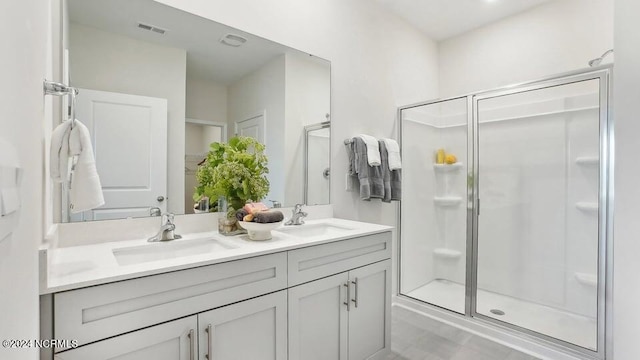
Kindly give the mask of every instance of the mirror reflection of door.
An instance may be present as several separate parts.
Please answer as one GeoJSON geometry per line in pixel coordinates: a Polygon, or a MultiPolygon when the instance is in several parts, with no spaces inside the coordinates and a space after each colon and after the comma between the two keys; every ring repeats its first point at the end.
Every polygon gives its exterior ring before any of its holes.
{"type": "Polygon", "coordinates": [[[193,198],[194,190],[198,183],[196,178],[196,174],[198,166],[206,157],[211,143],[216,142],[227,142],[227,124],[223,122],[210,121],[187,118],[185,120],[185,192],[184,196],[185,202],[185,214],[194,214],[194,202],[193,198]]]}
{"type": "Polygon", "coordinates": [[[265,144],[265,124],[266,118],[264,113],[253,116],[243,120],[236,122],[235,127],[235,133],[240,136],[251,137],[259,141],[260,143],[265,144]]]}
{"type": "Polygon", "coordinates": [[[167,100],[159,98],[85,89],[79,89],[82,96],[78,96],[76,116],[86,125],[90,132],[94,149],[97,170],[100,176],[105,202],[105,206],[71,216],[71,221],[86,221],[149,216],[150,207],[157,207],[166,212],[167,182],[167,100]]]}

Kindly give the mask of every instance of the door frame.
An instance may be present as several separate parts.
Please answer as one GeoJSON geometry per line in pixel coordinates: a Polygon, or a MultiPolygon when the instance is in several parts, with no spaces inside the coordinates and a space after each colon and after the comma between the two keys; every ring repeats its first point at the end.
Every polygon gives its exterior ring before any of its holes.
{"type": "MultiPolygon", "coordinates": [[[[595,79],[600,79],[600,114],[600,153],[599,184],[598,277],[597,302],[597,352],[543,334],[499,321],[476,313],[475,303],[477,292],[477,218],[479,209],[478,194],[478,180],[467,190],[473,200],[467,211],[467,242],[465,296],[465,314],[442,308],[402,294],[402,230],[400,224],[397,229],[398,238],[397,247],[398,260],[396,266],[397,273],[395,295],[402,299],[432,308],[445,311],[446,315],[460,318],[467,322],[480,325],[488,325],[510,336],[515,336],[539,346],[545,347],[568,354],[586,356],[596,359],[610,359],[613,354],[613,301],[613,244],[614,174],[613,170],[615,161],[613,108],[610,96],[613,88],[613,65],[605,65],[597,67],[588,68],[494,89],[480,91],[463,95],[420,102],[402,106],[397,109],[397,121],[398,141],[402,147],[403,122],[402,111],[416,107],[434,104],[457,99],[467,98],[468,158],[473,168],[467,168],[467,173],[478,179],[478,167],[479,163],[477,105],[478,100],[595,79]]],[[[402,207],[398,206],[396,223],[402,224],[402,207]]]]}
{"type": "Polygon", "coordinates": [[[192,118],[185,118],[185,123],[203,125],[222,128],[221,129],[221,138],[222,142],[227,142],[228,138],[228,125],[226,122],[216,121],[203,120],[192,118]]]}

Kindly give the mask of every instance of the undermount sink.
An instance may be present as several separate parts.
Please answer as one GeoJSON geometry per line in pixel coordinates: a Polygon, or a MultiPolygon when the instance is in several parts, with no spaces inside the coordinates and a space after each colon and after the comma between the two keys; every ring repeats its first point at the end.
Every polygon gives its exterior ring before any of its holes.
{"type": "Polygon", "coordinates": [[[328,223],[318,223],[314,224],[310,224],[298,225],[287,226],[279,228],[275,231],[291,235],[299,236],[304,237],[327,236],[338,236],[347,232],[354,229],[352,228],[340,226],[328,223]]]}
{"type": "Polygon", "coordinates": [[[206,253],[223,251],[237,248],[233,246],[214,239],[207,238],[205,239],[199,239],[172,241],[152,243],[138,246],[118,248],[112,250],[114,257],[119,265],[129,265],[176,258],[198,255],[206,253]]]}

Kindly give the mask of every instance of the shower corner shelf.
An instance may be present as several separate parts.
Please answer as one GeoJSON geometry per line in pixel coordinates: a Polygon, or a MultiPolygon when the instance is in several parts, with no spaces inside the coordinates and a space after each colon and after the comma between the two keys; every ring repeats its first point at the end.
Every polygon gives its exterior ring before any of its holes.
{"type": "Polygon", "coordinates": [[[436,257],[446,259],[457,259],[461,257],[462,256],[462,252],[457,250],[445,248],[437,248],[433,250],[433,253],[436,257]]]}
{"type": "Polygon", "coordinates": [[[598,203],[594,202],[577,202],[575,205],[577,209],[582,211],[589,212],[597,212],[598,210],[598,203]]]}
{"type": "Polygon", "coordinates": [[[461,197],[453,196],[437,196],[435,197],[434,198],[434,203],[436,206],[443,207],[451,207],[458,206],[462,202],[462,198],[461,197]]]}
{"type": "Polygon", "coordinates": [[[575,161],[576,165],[589,166],[597,166],[599,163],[599,158],[594,156],[583,156],[581,157],[577,157],[575,161]]]}
{"type": "Polygon", "coordinates": [[[459,170],[463,168],[463,163],[461,162],[457,162],[453,164],[433,164],[433,167],[436,172],[451,172],[459,170]]]}
{"type": "Polygon", "coordinates": [[[597,287],[597,276],[592,274],[575,272],[574,275],[578,283],[588,286],[593,287],[597,287]]]}

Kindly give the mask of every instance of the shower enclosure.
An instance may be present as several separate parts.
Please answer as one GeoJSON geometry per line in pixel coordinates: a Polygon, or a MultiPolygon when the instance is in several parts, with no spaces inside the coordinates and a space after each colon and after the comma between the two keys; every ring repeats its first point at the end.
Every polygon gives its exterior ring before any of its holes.
{"type": "Polygon", "coordinates": [[[399,109],[403,155],[403,200],[401,204],[399,295],[457,313],[471,321],[495,324],[504,330],[560,349],[605,358],[607,302],[610,285],[608,268],[610,264],[611,200],[609,105],[610,67],[601,67],[516,86],[463,96],[411,105],[399,109]]]}

